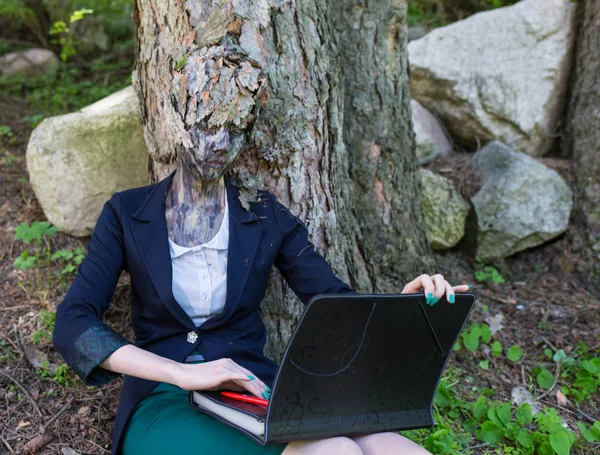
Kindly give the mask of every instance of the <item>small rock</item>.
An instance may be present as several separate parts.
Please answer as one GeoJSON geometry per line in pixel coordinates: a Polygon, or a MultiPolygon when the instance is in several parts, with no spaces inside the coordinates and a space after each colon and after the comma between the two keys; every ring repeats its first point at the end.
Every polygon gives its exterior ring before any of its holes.
{"type": "Polygon", "coordinates": [[[78,452],[71,448],[67,447],[62,447],[61,450],[62,455],[80,455],[79,452],[78,452]]]}
{"type": "Polygon", "coordinates": [[[422,26],[417,25],[415,26],[409,26],[408,29],[408,42],[419,39],[426,35],[427,34],[427,30],[422,26]]]}
{"type": "Polygon", "coordinates": [[[7,76],[11,76],[19,74],[26,75],[39,75],[55,73],[59,66],[59,61],[55,54],[51,51],[46,49],[33,48],[28,50],[5,54],[0,57],[0,74],[7,76]]]}
{"type": "Polygon", "coordinates": [[[437,249],[451,248],[457,244],[464,235],[466,217],[470,209],[469,203],[462,198],[449,180],[426,169],[420,169],[422,186],[423,204],[426,226],[426,233],[432,248],[437,249]]]}
{"type": "Polygon", "coordinates": [[[504,319],[504,317],[502,313],[498,313],[498,314],[491,316],[493,315],[487,315],[484,319],[490,328],[492,335],[494,335],[500,331],[504,328],[502,322],[504,319]]]}
{"type": "Polygon", "coordinates": [[[77,410],[77,415],[80,417],[85,417],[89,415],[90,413],[90,407],[88,406],[83,406],[77,410]]]}
{"type": "Polygon", "coordinates": [[[85,16],[82,20],[76,22],[71,25],[71,31],[76,41],[76,50],[79,55],[91,55],[98,52],[106,52],[110,49],[111,43],[110,38],[105,29],[103,20],[98,17],[89,16],[85,16]]]}
{"type": "Polygon", "coordinates": [[[565,395],[559,390],[556,391],[556,396],[558,404],[564,406],[568,405],[569,403],[569,401],[565,395]]]}
{"type": "Polygon", "coordinates": [[[474,169],[483,175],[483,185],[472,200],[477,217],[478,228],[477,247],[477,257],[483,260],[494,260],[507,257],[519,251],[542,244],[564,233],[567,228],[573,204],[573,195],[571,189],[560,175],[534,158],[511,148],[497,141],[493,141],[476,153],[473,159],[474,169]]]}
{"type": "Polygon", "coordinates": [[[447,135],[442,126],[435,116],[415,100],[411,100],[413,128],[415,133],[416,149],[417,157],[420,165],[426,164],[430,162],[436,157],[440,155],[447,155],[452,151],[453,147],[447,135]]]}
{"type": "Polygon", "coordinates": [[[533,415],[537,414],[541,410],[540,406],[538,402],[534,400],[532,394],[524,386],[518,386],[513,388],[511,392],[511,397],[512,401],[517,407],[524,403],[528,403],[531,407],[533,415]]]}

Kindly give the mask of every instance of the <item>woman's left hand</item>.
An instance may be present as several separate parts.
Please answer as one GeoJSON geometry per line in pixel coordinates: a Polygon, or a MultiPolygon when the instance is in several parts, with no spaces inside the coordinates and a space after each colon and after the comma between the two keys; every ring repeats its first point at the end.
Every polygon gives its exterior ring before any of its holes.
{"type": "Polygon", "coordinates": [[[446,294],[446,298],[450,303],[454,303],[455,299],[455,292],[467,292],[471,286],[470,284],[451,286],[444,278],[441,274],[437,274],[430,276],[426,274],[422,274],[410,282],[405,285],[401,293],[418,293],[423,292],[426,298],[426,303],[429,305],[433,305],[438,302],[442,295],[446,294]]]}

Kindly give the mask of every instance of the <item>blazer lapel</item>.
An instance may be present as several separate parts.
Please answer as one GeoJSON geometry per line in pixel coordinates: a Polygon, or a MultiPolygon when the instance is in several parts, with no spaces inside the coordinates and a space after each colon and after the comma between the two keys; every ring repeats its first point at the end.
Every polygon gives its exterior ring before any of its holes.
{"type": "Polygon", "coordinates": [[[139,222],[132,223],[132,230],[138,249],[152,281],[161,299],[175,318],[185,326],[195,329],[196,328],[192,320],[177,302],[172,293],[172,268],[168,240],[168,234],[165,214],[166,202],[166,197],[174,172],[157,184],[152,193],[149,194],[144,203],[132,217],[139,222]]]}
{"type": "MultiPolygon", "coordinates": [[[[140,254],[156,289],[161,299],[175,318],[185,326],[196,329],[192,320],[174,298],[172,291],[172,268],[168,242],[168,233],[165,214],[167,193],[175,171],[157,185],[133,216],[135,221],[132,225],[133,234],[140,254]]],[[[247,211],[241,206],[238,189],[227,178],[225,179],[229,209],[229,239],[227,273],[227,285],[226,300],[223,312],[202,324],[201,329],[211,329],[228,319],[238,305],[248,279],[263,230],[256,224],[259,219],[255,213],[247,211]]]]}

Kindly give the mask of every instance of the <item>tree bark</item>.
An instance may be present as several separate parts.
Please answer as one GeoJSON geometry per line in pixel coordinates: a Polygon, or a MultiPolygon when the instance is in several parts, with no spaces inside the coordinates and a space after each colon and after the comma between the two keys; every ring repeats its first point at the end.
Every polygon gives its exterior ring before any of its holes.
{"type": "MultiPolygon", "coordinates": [[[[260,63],[266,75],[269,97],[263,115],[258,119],[253,136],[256,147],[242,155],[233,173],[243,187],[261,186],[271,191],[300,219],[305,220],[313,242],[339,276],[357,290],[367,292],[399,291],[407,280],[424,271],[430,271],[431,257],[425,235],[410,115],[405,26],[406,6],[404,0],[378,0],[367,8],[366,2],[350,1],[336,3],[320,0],[192,0],[183,3],[166,0],[136,0],[136,62],[134,84],[140,98],[145,137],[150,153],[149,171],[154,181],[165,177],[175,166],[175,150],[190,140],[180,113],[186,104],[184,87],[187,74],[172,70],[191,50],[220,43],[225,34],[239,44],[250,57],[260,63]],[[363,10],[357,17],[343,12],[343,7],[363,10]]],[[[262,310],[269,337],[265,353],[277,361],[303,306],[274,271],[262,310]]]]}
{"type": "Polygon", "coordinates": [[[585,232],[586,244],[582,253],[590,259],[589,279],[600,289],[600,117],[600,2],[593,0],[582,0],[577,7],[577,26],[578,34],[576,47],[574,71],[571,82],[570,100],[567,112],[566,128],[562,145],[562,155],[573,158],[577,181],[575,212],[577,223],[585,232]]]}
{"type": "Polygon", "coordinates": [[[340,2],[332,2],[345,90],[344,108],[344,140],[348,153],[351,177],[355,185],[354,198],[361,235],[360,247],[370,273],[373,292],[388,292],[397,288],[399,277],[412,277],[424,270],[431,270],[433,266],[428,242],[423,233],[424,221],[421,204],[421,192],[411,115],[408,63],[407,4],[406,0],[347,0],[340,2]]]}

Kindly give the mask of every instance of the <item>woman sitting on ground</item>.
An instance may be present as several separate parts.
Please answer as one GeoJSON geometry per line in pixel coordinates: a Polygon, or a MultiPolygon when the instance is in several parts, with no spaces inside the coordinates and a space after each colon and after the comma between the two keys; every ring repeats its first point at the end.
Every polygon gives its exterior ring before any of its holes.
{"type": "MultiPolygon", "coordinates": [[[[257,99],[265,85],[257,65],[248,66],[246,57],[216,45],[193,56],[202,88],[188,84],[188,89],[211,96],[188,95],[197,102],[188,132],[192,147],[178,149],[177,169],[159,183],[114,194],[104,206],[90,242],[87,255],[63,302],[58,306],[54,337],[55,347],[87,385],[102,385],[124,373],[125,378],[114,429],[112,454],[136,455],[205,453],[210,454],[378,454],[418,455],[430,453],[405,437],[391,432],[353,437],[341,437],[261,446],[237,431],[188,405],[188,390],[230,390],[245,391],[267,399],[277,366],[263,355],[266,333],[257,308],[264,296],[271,267],[275,265],[299,298],[305,303],[318,294],[354,292],[338,278],[309,241],[306,227],[268,192],[260,192],[247,211],[241,203],[239,190],[225,175],[244,148],[259,107],[257,99]],[[134,345],[101,322],[123,269],[131,275],[132,319],[136,340],[134,345]]],[[[468,291],[468,285],[451,287],[440,274],[419,276],[404,286],[403,293],[423,292],[433,304],[444,294],[452,303],[455,291],[468,291]]]]}

